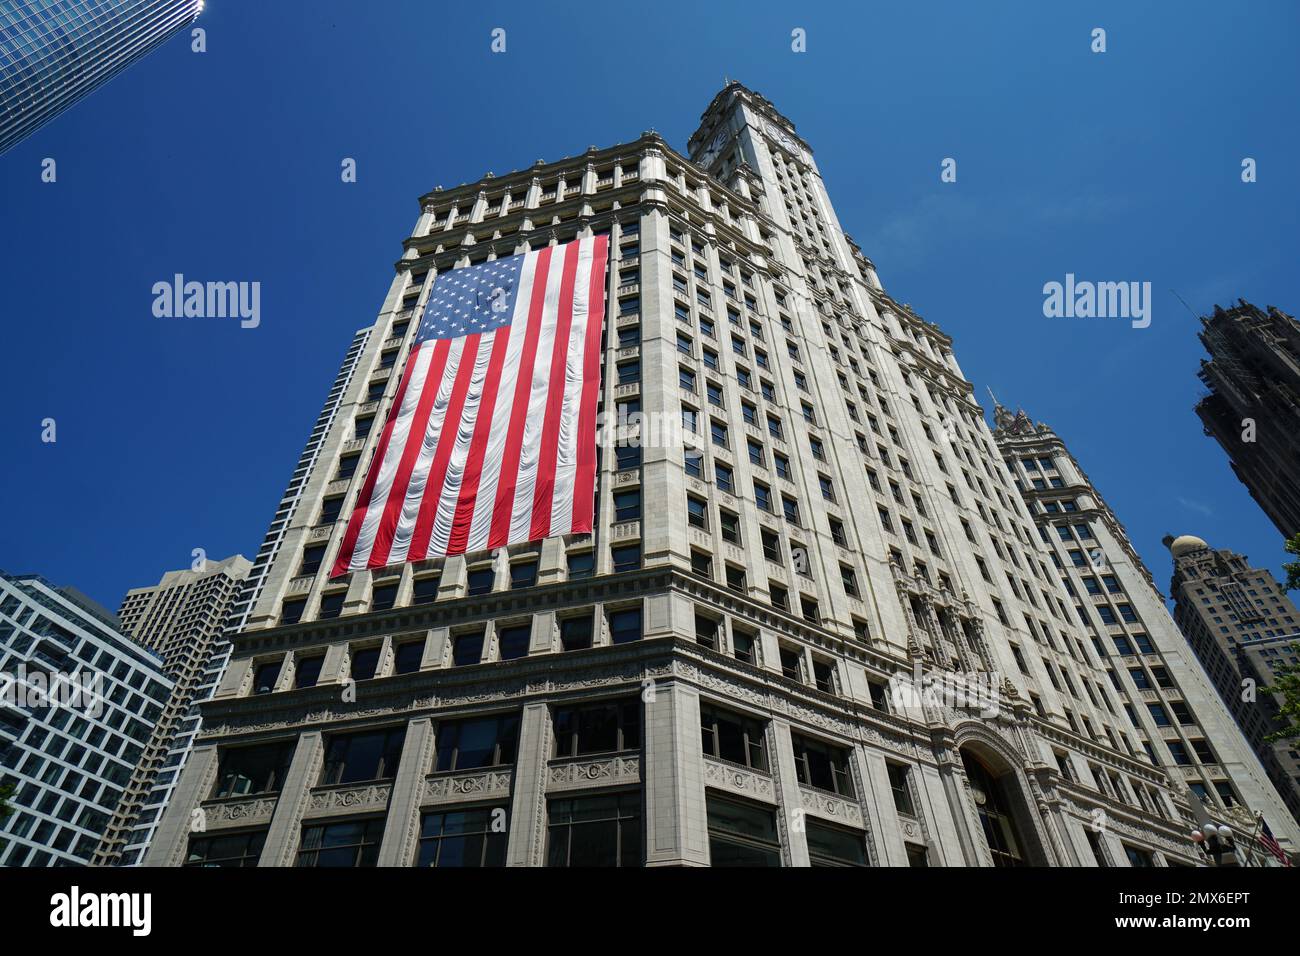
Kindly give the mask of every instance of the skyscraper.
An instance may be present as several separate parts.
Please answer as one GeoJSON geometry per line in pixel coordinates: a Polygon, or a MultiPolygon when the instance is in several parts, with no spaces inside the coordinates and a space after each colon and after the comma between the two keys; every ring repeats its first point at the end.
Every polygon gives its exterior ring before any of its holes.
{"type": "Polygon", "coordinates": [[[240,554],[215,562],[204,562],[199,567],[167,572],[156,586],[133,589],[125,596],[118,614],[124,631],[141,644],[162,656],[167,675],[176,683],[95,855],[95,865],[131,865],[138,862],[148,844],[171,788],[157,783],[168,753],[174,750],[180,723],[189,709],[215,646],[221,641],[230,610],[252,565],[240,554]]]}
{"type": "Polygon", "coordinates": [[[1300,462],[1300,322],[1272,306],[1265,310],[1239,299],[1239,305],[1226,310],[1216,306],[1213,315],[1203,318],[1200,338],[1211,358],[1200,366],[1199,377],[1209,391],[1195,406],[1206,432],[1224,448],[1234,472],[1285,538],[1300,533],[1300,462]]]}
{"type": "MultiPolygon", "coordinates": [[[[1152,576],[1132,544],[1122,524],[1057,433],[1047,425],[996,405],[994,436],[1015,483],[1023,495],[1092,646],[1105,669],[1110,688],[1137,730],[1136,739],[1151,761],[1171,769],[1215,813],[1232,815],[1248,830],[1258,812],[1273,826],[1286,824],[1290,811],[1170,614],[1152,576]]],[[[1041,661],[1053,681],[1050,665],[1041,661]]]]}
{"type": "Polygon", "coordinates": [[[12,0],[0,7],[0,154],[195,21],[203,7],[203,0],[12,0]]]}
{"type": "MultiPolygon", "coordinates": [[[[714,97],[684,157],[656,134],[428,195],[375,324],[358,334],[254,571],[224,673],[145,862],[151,865],[1177,865],[1197,862],[1183,786],[1145,756],[1081,626],[942,331],[885,293],[872,264],[840,228],[810,148],[766,98],[733,82],[714,97]],[[594,534],[327,577],[412,339],[432,286],[446,271],[593,233],[611,237],[601,394],[603,420],[594,534]],[[1017,662],[1017,649],[1033,648],[1076,692],[1017,662]]],[[[1289,819],[1279,836],[1297,842],[1289,819]]]]}
{"type": "Polygon", "coordinates": [[[1294,815],[1300,819],[1300,741],[1267,742],[1264,737],[1278,729],[1275,719],[1279,704],[1272,695],[1253,691],[1272,683],[1275,665],[1296,660],[1291,644],[1300,641],[1300,612],[1268,570],[1251,567],[1246,557],[1225,549],[1213,549],[1199,537],[1186,535],[1164,539],[1175,561],[1170,591],[1175,602],[1174,618],[1294,815]]]}
{"type": "Polygon", "coordinates": [[[0,574],[0,781],[17,785],[11,803],[16,812],[0,822],[0,866],[86,865],[121,798],[173,686],[158,656],[125,637],[113,615],[73,589],[55,587],[38,576],[0,574]]]}

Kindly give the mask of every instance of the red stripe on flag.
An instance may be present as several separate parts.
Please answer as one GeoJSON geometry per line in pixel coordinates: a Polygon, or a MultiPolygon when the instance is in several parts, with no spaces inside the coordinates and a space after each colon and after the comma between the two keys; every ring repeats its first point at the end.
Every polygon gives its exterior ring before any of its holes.
{"type": "Polygon", "coordinates": [[[447,555],[464,554],[471,528],[482,472],[483,461],[490,434],[496,402],[501,382],[501,372],[511,336],[511,327],[507,325],[495,331],[492,351],[474,431],[467,459],[465,472],[449,539],[447,555]]]}
{"type": "Polygon", "coordinates": [[[409,561],[419,561],[426,557],[451,455],[454,449],[466,397],[473,374],[481,333],[474,333],[467,337],[457,365],[456,374],[448,406],[438,439],[428,481],[425,486],[412,539],[409,561]]]}
{"type": "Polygon", "coordinates": [[[534,489],[530,539],[534,540],[549,537],[558,453],[560,422],[566,388],[566,369],[572,318],[574,291],[580,242],[574,241],[566,246],[557,311],[556,328],[552,351],[539,455],[534,489]]]}
{"type": "Polygon", "coordinates": [[[379,444],[373,457],[364,483],[358,497],[334,566],[329,578],[336,578],[348,572],[359,535],[380,470],[379,466],[383,460],[415,366],[419,349],[409,355],[403,376],[383,430],[379,444]]]}
{"type": "Polygon", "coordinates": [[[572,533],[588,533],[593,530],[594,510],[594,490],[596,466],[596,429],[594,420],[599,392],[602,358],[600,348],[605,311],[604,299],[606,283],[608,236],[595,236],[590,279],[582,392],[580,404],[577,458],[577,468],[575,477],[572,533]]]}
{"type": "Polygon", "coordinates": [[[522,442],[532,384],[533,371],[542,324],[552,248],[548,247],[539,251],[534,264],[532,292],[525,341],[518,369],[510,421],[497,488],[488,543],[489,549],[504,546],[509,537],[522,442]]]}
{"type": "Polygon", "coordinates": [[[432,344],[435,349],[402,451],[402,455],[378,526],[367,567],[372,569],[386,567],[414,467],[419,456],[432,407],[436,398],[451,348],[451,340],[441,339],[432,344]]]}

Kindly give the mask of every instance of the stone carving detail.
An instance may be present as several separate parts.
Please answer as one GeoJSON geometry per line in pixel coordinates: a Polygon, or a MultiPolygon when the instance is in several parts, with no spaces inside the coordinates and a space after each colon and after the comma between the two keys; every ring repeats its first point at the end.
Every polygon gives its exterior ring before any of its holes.
{"type": "Polygon", "coordinates": [[[484,772],[453,776],[432,776],[426,779],[424,797],[425,801],[437,801],[460,795],[508,795],[513,775],[508,771],[490,770],[484,772]]]}
{"type": "Polygon", "coordinates": [[[309,812],[382,809],[386,808],[392,785],[369,784],[355,787],[321,790],[311,794],[309,805],[309,812]]]}
{"type": "Polygon", "coordinates": [[[856,803],[843,798],[801,785],[800,790],[803,808],[811,814],[827,817],[861,827],[862,819],[861,808],[856,803]]]}
{"type": "Polygon", "coordinates": [[[641,778],[641,761],[639,756],[626,757],[617,756],[596,760],[584,760],[553,765],[548,768],[548,789],[560,789],[587,786],[594,784],[609,784],[627,782],[639,782],[641,778]]]}
{"type": "Polygon", "coordinates": [[[253,824],[268,823],[272,816],[277,802],[276,797],[258,797],[239,801],[214,803],[204,806],[204,816],[209,827],[227,824],[253,824]]]}
{"type": "Polygon", "coordinates": [[[774,799],[773,782],[770,775],[719,761],[705,758],[704,765],[706,784],[729,790],[733,792],[755,796],[770,800],[774,799]]]}

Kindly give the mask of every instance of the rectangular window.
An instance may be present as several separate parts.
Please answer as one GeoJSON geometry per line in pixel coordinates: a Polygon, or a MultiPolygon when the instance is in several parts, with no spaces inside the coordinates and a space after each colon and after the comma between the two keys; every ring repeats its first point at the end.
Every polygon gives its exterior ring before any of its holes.
{"type": "Polygon", "coordinates": [[[864,867],[868,865],[865,848],[865,836],[863,832],[805,819],[805,832],[810,858],[810,865],[816,867],[864,867]]]}
{"type": "Polygon", "coordinates": [[[769,808],[750,803],[721,798],[709,793],[706,798],[710,856],[710,865],[716,867],[780,867],[781,858],[774,811],[769,808]]]}
{"type": "Polygon", "coordinates": [[[297,741],[286,741],[277,743],[256,746],[231,748],[222,752],[214,798],[235,797],[277,792],[282,788],[297,741]]]}
{"type": "Polygon", "coordinates": [[[830,745],[793,732],[791,736],[795,755],[796,775],[800,783],[844,796],[853,797],[854,791],[850,769],[850,755],[848,750],[830,745]]]}
{"type": "Polygon", "coordinates": [[[396,674],[402,674],[413,673],[419,670],[422,662],[425,645],[425,640],[422,638],[396,643],[394,658],[394,670],[396,674]]]}
{"type": "Polygon", "coordinates": [[[568,799],[555,799],[548,802],[547,867],[632,867],[641,866],[641,796],[638,792],[568,799]]]}
{"type": "Polygon", "coordinates": [[[376,867],[384,826],[384,817],[366,819],[303,827],[301,844],[297,860],[297,867],[376,867]]]}
{"type": "Polygon", "coordinates": [[[906,815],[915,816],[915,810],[909,784],[910,768],[900,764],[887,763],[887,769],[896,810],[906,815]]]}
{"type": "Polygon", "coordinates": [[[435,772],[461,771],[490,767],[511,765],[515,762],[518,733],[519,716],[517,712],[442,722],[437,725],[435,772]]]}
{"type": "Polygon", "coordinates": [[[267,830],[261,829],[249,832],[211,836],[191,836],[184,867],[220,867],[229,868],[256,867],[265,842],[267,830]]]}
{"type": "Polygon", "coordinates": [[[582,617],[567,618],[561,621],[560,628],[561,643],[564,651],[569,651],[591,647],[593,634],[593,620],[590,614],[582,617]]]}
{"type": "Polygon", "coordinates": [[[756,719],[735,713],[706,703],[701,703],[702,746],[704,755],[763,771],[768,770],[764,724],[756,719]]]}
{"type": "Polygon", "coordinates": [[[522,624],[504,628],[498,631],[498,645],[499,659],[503,661],[516,659],[527,656],[531,637],[531,624],[522,624]]]}
{"type": "Polygon", "coordinates": [[[347,784],[367,781],[391,779],[395,776],[404,741],[405,726],[402,727],[348,734],[333,735],[328,739],[321,785],[347,784]]]}
{"type": "Polygon", "coordinates": [[[641,705],[639,697],[612,702],[555,708],[553,718],[556,740],[555,756],[558,758],[617,752],[639,748],[641,739],[641,705]]]}
{"type": "Polygon", "coordinates": [[[508,830],[493,827],[495,808],[474,808],[426,812],[422,815],[419,848],[416,863],[417,867],[505,867],[508,830]]]}
{"type": "Polygon", "coordinates": [[[457,667],[477,664],[481,662],[486,629],[481,628],[473,632],[458,634],[453,637],[452,665],[457,667]]]}
{"type": "Polygon", "coordinates": [[[642,633],[642,611],[640,607],[609,611],[608,620],[612,644],[630,643],[641,639],[642,633]]]}
{"type": "Polygon", "coordinates": [[[519,561],[512,564],[510,569],[511,579],[511,589],[527,588],[535,586],[537,581],[538,563],[535,559],[526,561],[519,561]]]}

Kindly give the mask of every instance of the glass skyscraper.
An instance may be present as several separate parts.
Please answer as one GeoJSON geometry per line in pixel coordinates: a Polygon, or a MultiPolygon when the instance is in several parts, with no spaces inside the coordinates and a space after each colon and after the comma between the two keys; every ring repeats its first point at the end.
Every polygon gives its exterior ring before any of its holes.
{"type": "Polygon", "coordinates": [[[8,0],[0,6],[0,154],[191,23],[203,9],[203,0],[8,0]]]}

